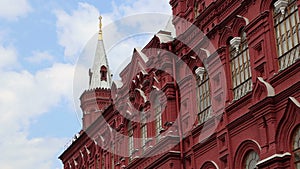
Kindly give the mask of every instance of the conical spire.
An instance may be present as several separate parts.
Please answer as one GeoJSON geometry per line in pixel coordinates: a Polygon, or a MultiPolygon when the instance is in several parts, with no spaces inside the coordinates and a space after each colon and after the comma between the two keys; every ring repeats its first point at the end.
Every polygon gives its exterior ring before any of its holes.
{"type": "Polygon", "coordinates": [[[100,15],[99,20],[99,32],[97,46],[95,54],[93,66],[89,73],[90,77],[89,89],[101,88],[110,89],[111,87],[111,76],[109,68],[106,54],[103,41],[102,32],[102,18],[100,15]]]}

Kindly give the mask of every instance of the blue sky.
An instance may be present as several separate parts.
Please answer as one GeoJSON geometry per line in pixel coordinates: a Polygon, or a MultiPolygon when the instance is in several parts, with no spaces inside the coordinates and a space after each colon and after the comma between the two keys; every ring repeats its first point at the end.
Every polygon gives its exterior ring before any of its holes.
{"type": "MultiPolygon", "coordinates": [[[[35,168],[44,169],[51,169],[62,168],[61,162],[57,158],[64,149],[64,145],[81,129],[80,118],[81,114],[78,103],[79,94],[86,88],[87,81],[83,80],[78,87],[75,76],[87,78],[87,72],[84,68],[83,73],[79,73],[75,70],[82,70],[77,62],[84,61],[82,52],[89,42],[93,45],[98,28],[98,17],[100,12],[103,17],[105,38],[107,37],[113,42],[119,42],[114,31],[119,32],[120,37],[125,38],[128,36],[121,33],[122,28],[117,28],[114,21],[128,16],[150,12],[171,13],[167,0],[112,0],[98,1],[94,0],[80,1],[70,1],[14,0],[0,0],[0,129],[0,163],[2,169],[14,169],[18,168],[29,169],[35,168]],[[111,32],[115,36],[108,36],[111,32]]],[[[126,64],[134,46],[143,46],[147,41],[148,35],[124,40],[109,51],[109,61],[113,73],[121,70],[120,66],[126,64]]],[[[142,22],[135,25],[148,32],[147,25],[142,22]]]]}

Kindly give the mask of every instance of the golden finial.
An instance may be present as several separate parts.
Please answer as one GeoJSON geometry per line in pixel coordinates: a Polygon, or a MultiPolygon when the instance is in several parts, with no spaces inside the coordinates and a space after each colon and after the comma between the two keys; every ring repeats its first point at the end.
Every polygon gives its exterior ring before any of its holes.
{"type": "Polygon", "coordinates": [[[99,16],[99,33],[98,40],[102,40],[103,39],[102,34],[102,16],[99,16]]]}

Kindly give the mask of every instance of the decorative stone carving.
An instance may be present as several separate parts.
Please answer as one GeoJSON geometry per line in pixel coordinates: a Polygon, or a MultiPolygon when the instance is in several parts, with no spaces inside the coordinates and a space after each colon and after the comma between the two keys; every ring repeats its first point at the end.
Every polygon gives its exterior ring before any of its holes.
{"type": "Polygon", "coordinates": [[[264,98],[268,97],[272,97],[275,96],[275,90],[272,85],[265,81],[262,77],[258,77],[257,80],[256,86],[254,88],[253,93],[253,97],[255,101],[259,101],[264,98]]]}
{"type": "Polygon", "coordinates": [[[234,38],[230,40],[230,45],[237,50],[236,51],[237,53],[239,51],[239,47],[241,42],[241,37],[234,37],[234,38]]]}
{"type": "Polygon", "coordinates": [[[205,68],[203,67],[198,67],[195,71],[196,75],[200,77],[201,80],[203,80],[203,76],[205,71],[205,68]]]}
{"type": "Polygon", "coordinates": [[[246,25],[250,24],[249,23],[249,19],[245,17],[240,15],[235,15],[239,18],[245,19],[244,20],[246,25]]]}
{"type": "Polygon", "coordinates": [[[274,4],[275,10],[280,10],[283,16],[285,14],[285,10],[288,5],[288,1],[284,0],[277,0],[274,4]]]}

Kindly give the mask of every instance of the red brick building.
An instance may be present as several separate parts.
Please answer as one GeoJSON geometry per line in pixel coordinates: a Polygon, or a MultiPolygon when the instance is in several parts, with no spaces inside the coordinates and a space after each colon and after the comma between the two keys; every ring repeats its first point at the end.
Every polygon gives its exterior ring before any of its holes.
{"type": "Polygon", "coordinates": [[[299,11],[300,1],[293,0],[170,0],[173,11],[173,23],[176,30],[176,37],[166,30],[159,31],[143,49],[134,49],[131,63],[121,72],[122,84],[112,82],[103,44],[101,28],[93,67],[89,70],[90,80],[90,88],[83,93],[80,99],[83,112],[83,129],[75,140],[60,157],[64,165],[64,169],[167,169],[251,169],[300,168],[300,30],[299,11]]]}

